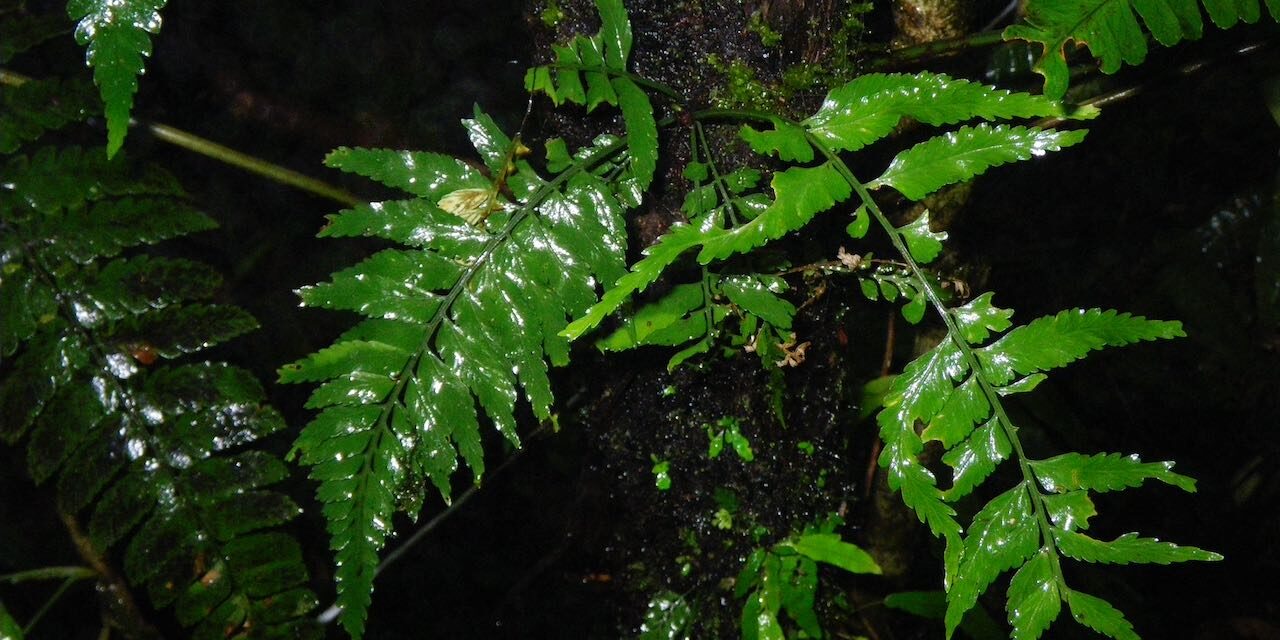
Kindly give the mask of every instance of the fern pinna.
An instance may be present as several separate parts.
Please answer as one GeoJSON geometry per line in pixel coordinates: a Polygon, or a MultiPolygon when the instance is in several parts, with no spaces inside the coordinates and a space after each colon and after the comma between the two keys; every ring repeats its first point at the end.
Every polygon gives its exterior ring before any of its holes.
{"type": "Polygon", "coordinates": [[[847,231],[853,239],[865,235],[874,220],[888,236],[912,279],[902,313],[909,321],[920,321],[926,306],[934,309],[947,331],[941,343],[911,364],[894,380],[878,418],[884,447],[879,463],[888,470],[890,485],[946,545],[947,633],[951,635],[982,592],[1004,571],[1016,569],[1006,601],[1014,639],[1038,638],[1066,605],[1077,622],[1114,638],[1137,638],[1126,619],[1105,600],[1068,588],[1061,569],[1062,556],[1088,562],[1166,562],[1220,559],[1217,554],[1128,534],[1108,543],[1083,534],[1095,512],[1089,493],[1133,487],[1150,478],[1193,491],[1194,482],[1171,471],[1172,463],[1143,463],[1135,456],[1066,454],[1041,460],[1027,456],[1001,400],[1006,395],[1033,390],[1047,371],[1080,359],[1094,349],[1183,335],[1180,325],[1098,310],[1070,310],[1011,329],[1011,311],[995,307],[988,292],[959,307],[950,307],[936,277],[922,267],[940,254],[946,234],[931,231],[927,212],[908,225],[894,226],[869,193],[887,186],[916,201],[944,186],[969,179],[997,165],[1024,160],[1080,142],[1085,132],[982,123],[949,131],[900,152],[878,178],[864,183],[855,177],[839,153],[859,150],[890,134],[905,117],[927,125],[947,125],[977,118],[988,120],[1045,116],[1094,117],[1095,111],[1064,112],[1062,106],[1042,97],[1011,93],[935,74],[891,75],[872,74],[832,90],[816,114],[798,123],[768,114],[704,111],[696,119],[744,118],[767,125],[761,130],[744,125],[740,135],[754,150],[800,164],[774,172],[772,201],[746,222],[675,225],[585,315],[565,329],[568,337],[580,336],[661,275],[680,256],[691,251],[698,263],[711,268],[804,226],[815,216],[856,195],[857,207],[847,231]],[[953,503],[983,485],[997,465],[1010,458],[1018,465],[1022,480],[989,502],[965,528],[957,519],[953,503]],[[953,477],[946,489],[919,459],[927,441],[940,441],[953,477]]]}
{"type": "MultiPolygon", "coordinates": [[[[1168,48],[1184,40],[1200,39],[1205,23],[1201,13],[1202,4],[1214,26],[1225,29],[1242,22],[1252,24],[1261,18],[1260,0],[1086,0],[1079,2],[1060,2],[1056,0],[1029,0],[1025,7],[1025,22],[1009,26],[1003,33],[1004,40],[1023,40],[1040,44],[1043,48],[1033,68],[1045,78],[1044,94],[1060,99],[1066,93],[1069,75],[1065,48],[1072,42],[1088,48],[1099,61],[1103,72],[1114,73],[1124,64],[1136,65],[1142,63],[1148,51],[1146,37],[1141,29],[1144,24],[1158,43],[1168,48]]],[[[1280,0],[1264,0],[1272,19],[1280,19],[1280,0]]]]}
{"type": "Polygon", "coordinates": [[[61,82],[31,82],[5,93],[0,200],[0,438],[10,445],[25,441],[29,473],[37,483],[56,481],[57,508],[80,553],[99,578],[110,624],[126,627],[126,633],[146,635],[147,624],[133,603],[114,558],[122,558],[124,578],[145,589],[155,607],[172,607],[177,619],[197,638],[315,636],[319,628],[304,616],[316,605],[298,543],[276,528],[295,517],[300,509],[289,497],[268,488],[288,476],[282,460],[251,445],[286,426],[280,414],[265,403],[263,388],[247,371],[225,364],[197,361],[186,357],[257,327],[253,318],[237,307],[207,302],[222,283],[217,273],[199,262],[148,255],[141,247],[215,226],[213,220],[192,208],[175,179],[156,168],[135,169],[121,157],[109,162],[103,149],[42,147],[19,153],[43,134],[95,113],[96,98],[61,82]]]}
{"type": "Polygon", "coordinates": [[[595,282],[615,279],[624,272],[625,238],[617,177],[627,174],[625,141],[606,135],[571,157],[554,151],[547,160],[554,177],[545,180],[522,158],[524,146],[504,135],[489,118],[480,112],[466,123],[489,175],[463,161],[432,153],[339,149],[326,160],[332,166],[367,176],[415,195],[413,199],[371,203],[333,215],[321,236],[378,236],[407,246],[387,249],[325,282],[299,291],[306,305],[354,311],[367,317],[325,349],[280,370],[282,382],[321,382],[307,406],[322,411],[301,434],[295,447],[317,481],[337,559],[337,578],[343,625],[354,637],[361,635],[377,559],[396,510],[416,516],[424,498],[423,482],[429,480],[447,501],[459,454],[478,482],[484,471],[481,423],[486,418],[510,443],[519,444],[514,417],[517,389],[522,389],[538,419],[550,419],[553,402],[546,362],[560,366],[568,360],[568,342],[557,333],[595,301],[595,282]]]}

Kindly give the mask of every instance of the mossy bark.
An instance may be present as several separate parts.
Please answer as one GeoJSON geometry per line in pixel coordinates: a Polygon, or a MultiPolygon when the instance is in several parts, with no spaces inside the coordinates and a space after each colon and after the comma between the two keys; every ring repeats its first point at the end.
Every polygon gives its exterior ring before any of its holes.
{"type": "MultiPolygon", "coordinates": [[[[620,604],[619,631],[625,635],[639,626],[647,599],[664,590],[681,594],[695,607],[696,637],[737,637],[742,602],[733,595],[733,580],[753,548],[768,546],[834,513],[846,518],[840,533],[876,552],[898,583],[922,560],[918,523],[884,487],[862,486],[876,438],[873,421],[859,421],[860,385],[880,375],[886,347],[885,309],[862,303],[856,282],[817,277],[795,280],[797,342],[811,342],[805,362],[783,374],[785,426],[773,410],[771,377],[753,353],[712,353],[669,374],[664,367],[669,353],[642,351],[604,357],[581,351],[564,392],[591,398],[572,418],[585,429],[592,469],[583,492],[599,502],[591,510],[610,515],[607,529],[579,539],[600,548],[620,604]],[[708,428],[724,417],[737,419],[755,452],[749,463],[726,452],[711,460],[708,455],[708,428]],[[654,462],[666,462],[672,486],[664,491],[655,487],[654,462]],[[874,525],[872,536],[859,532],[874,525]]],[[[764,106],[797,116],[816,110],[827,87],[786,86],[787,73],[828,66],[810,78],[854,77],[858,72],[847,41],[855,3],[832,0],[693,1],[627,0],[634,39],[630,68],[636,74],[672,86],[685,98],[682,106],[653,100],[661,118],[677,108],[702,108],[736,98],[774,101],[764,106]],[[743,96],[726,69],[730,61],[744,66],[761,96],[743,96]],[[829,68],[837,57],[843,68],[829,68]]],[[[644,206],[632,215],[632,260],[678,219],[687,184],[680,175],[690,155],[688,129],[676,126],[661,133],[659,174],[644,206]]],[[[546,63],[551,44],[598,29],[595,5],[589,0],[558,0],[553,17],[546,2],[533,2],[529,14],[535,34],[535,63],[546,63]]],[[[866,619],[852,612],[876,597],[847,573],[825,572],[816,607],[830,634],[867,635],[866,619]]],[[[572,145],[585,143],[604,130],[621,131],[617,116],[546,105],[539,117],[544,135],[562,136],[572,145]]],[[[797,263],[834,258],[843,236],[841,216],[829,213],[813,232],[779,243],[797,263]]],[[[709,131],[717,142],[716,161],[726,166],[767,166],[737,140],[734,126],[709,131]]],[[[890,340],[889,351],[899,351],[896,367],[909,356],[910,340],[890,340]]]]}

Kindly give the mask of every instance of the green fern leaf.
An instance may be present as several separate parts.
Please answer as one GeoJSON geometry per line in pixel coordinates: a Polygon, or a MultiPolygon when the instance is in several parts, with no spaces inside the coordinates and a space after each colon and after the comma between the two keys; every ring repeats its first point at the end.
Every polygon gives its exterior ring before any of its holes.
{"type": "MultiPolygon", "coordinates": [[[[646,93],[628,77],[614,77],[611,82],[618,97],[618,104],[625,124],[628,149],[631,158],[630,171],[636,183],[635,188],[641,192],[647,190],[655,174],[658,151],[658,137],[653,108],[646,93]]],[[[629,31],[627,40],[629,45],[629,31]]]]}
{"type": "Polygon", "coordinates": [[[620,170],[622,142],[609,136],[569,159],[558,177],[546,182],[524,161],[514,161],[518,146],[477,109],[475,118],[463,122],[493,176],[487,179],[465,162],[436,154],[343,148],[328,157],[329,165],[367,176],[420,197],[416,200],[365,204],[332,216],[322,236],[380,236],[408,246],[381,251],[357,265],[334,274],[333,280],[298,291],[305,305],[354,311],[367,318],[327,348],[280,369],[281,382],[320,382],[307,404],[323,411],[304,429],[294,446],[316,481],[336,554],[341,623],[354,638],[362,634],[379,550],[385,543],[395,511],[417,514],[426,493],[421,481],[428,479],[447,502],[452,495],[451,480],[461,457],[477,481],[485,473],[480,427],[482,413],[511,442],[518,445],[514,415],[518,389],[523,391],[537,417],[548,419],[552,400],[547,364],[564,364],[568,358],[567,341],[558,335],[568,320],[595,304],[595,282],[622,276],[625,234],[614,186],[597,175],[620,170]],[[497,194],[499,180],[505,180],[515,200],[476,226],[444,211],[449,195],[468,189],[497,194]]]}
{"type": "Polygon", "coordinates": [[[689,314],[705,304],[701,283],[676,285],[660,299],[642,307],[625,319],[623,325],[607,336],[597,341],[595,345],[603,351],[617,351],[629,349],[645,344],[674,346],[683,344],[697,336],[705,333],[705,328],[687,328],[680,326],[689,322],[689,314]]]}
{"type": "Polygon", "coordinates": [[[1008,619],[1012,627],[1011,640],[1034,640],[1040,637],[1061,611],[1061,597],[1058,580],[1054,576],[1052,557],[1047,549],[1042,549],[1034,557],[1019,569],[1010,582],[1007,605],[1008,619]]]}
{"type": "Polygon", "coordinates": [[[579,35],[566,44],[552,46],[556,64],[529,68],[525,78],[525,89],[532,93],[543,92],[557,105],[567,102],[585,105],[589,113],[601,104],[617,105],[622,113],[631,160],[629,174],[623,181],[631,197],[623,199],[631,206],[638,206],[640,194],[647,190],[654,176],[657,159],[657,128],[653,109],[648,96],[626,71],[632,40],[631,26],[621,0],[595,0],[602,22],[600,31],[589,37],[579,35]]]}
{"type": "Polygon", "coordinates": [[[992,333],[999,333],[1007,330],[1012,326],[1011,319],[1014,311],[995,307],[992,303],[993,292],[985,292],[963,306],[952,309],[951,313],[956,320],[964,340],[970,344],[980,344],[988,339],[992,333]]]}
{"type": "Polygon", "coordinates": [[[775,200],[766,210],[749,222],[728,230],[714,230],[707,233],[698,256],[699,263],[708,264],[714,260],[722,260],[736,253],[744,253],[802,227],[817,214],[830,208],[851,196],[852,188],[829,162],[813,167],[792,167],[774,174],[771,185],[775,193],[775,200]]]}
{"type": "Polygon", "coordinates": [[[1096,508],[1087,491],[1069,491],[1064,493],[1047,495],[1042,499],[1050,520],[1055,527],[1069,531],[1088,529],[1090,519],[1097,514],[1096,508]]]}
{"type": "MultiPolygon", "coordinates": [[[[24,143],[35,140],[47,132],[57,130],[71,123],[81,121],[100,109],[97,96],[89,83],[80,81],[52,79],[48,80],[32,80],[16,87],[7,87],[0,95],[0,113],[5,114],[0,120],[0,153],[9,154],[18,150],[24,143]]],[[[0,42],[5,39],[0,34],[0,42]]]]}
{"type": "Polygon", "coordinates": [[[999,463],[1008,458],[1011,453],[1011,444],[996,420],[992,420],[975,430],[962,442],[943,455],[943,462],[954,470],[952,486],[942,494],[947,501],[954,501],[969,494],[991,474],[999,463]]]}
{"type": "Polygon", "coordinates": [[[762,155],[776,154],[779,159],[787,162],[806,163],[811,162],[814,157],[813,146],[809,143],[804,127],[775,118],[771,122],[773,129],[761,131],[745,124],[739,131],[739,136],[748,143],[754,151],[762,155]]]}
{"type": "Polygon", "coordinates": [[[606,44],[605,51],[605,62],[611,69],[624,69],[629,56],[632,42],[632,34],[629,21],[622,0],[596,0],[596,5],[602,21],[600,33],[606,44]]]}
{"type": "Polygon", "coordinates": [[[959,566],[947,595],[948,604],[945,619],[949,638],[966,614],[977,602],[978,597],[1003,572],[1021,565],[1038,550],[1040,532],[1032,513],[1030,498],[1025,485],[1019,484],[993,499],[976,514],[968,529],[959,566]]]}
{"type": "MultiPolygon", "coordinates": [[[[802,123],[810,133],[833,150],[854,151],[890,134],[903,117],[908,117],[934,126],[961,122],[977,117],[988,120],[1066,115],[1061,104],[1046,98],[1023,93],[1014,93],[940,74],[921,73],[916,75],[894,74],[867,74],[831,91],[818,111],[802,123]]],[[[1080,110],[1073,117],[1093,117],[1097,111],[1080,110]]]]}
{"type": "Polygon", "coordinates": [[[11,4],[0,9],[0,14],[9,13],[0,22],[0,64],[8,64],[15,56],[58,36],[64,35],[69,32],[65,17],[54,13],[38,15],[33,15],[23,12],[8,13],[14,8],[11,4]]]}
{"type": "Polygon", "coordinates": [[[947,232],[933,232],[930,225],[929,212],[925,211],[911,223],[897,229],[913,258],[922,265],[933,261],[942,252],[942,241],[947,238],[947,232]]]}
{"type": "MultiPolygon", "coordinates": [[[[748,276],[730,276],[721,280],[720,288],[731,302],[753,315],[780,329],[790,330],[793,318],[797,310],[793,304],[779,297],[760,279],[748,276]]],[[[779,278],[775,286],[786,286],[779,278]]]]}
{"type": "Polygon", "coordinates": [[[815,561],[831,565],[852,573],[881,575],[882,570],[872,557],[865,551],[859,547],[843,540],[838,533],[806,533],[789,542],[779,545],[792,549],[797,553],[815,561]]]}
{"type": "Polygon", "coordinates": [[[13,207],[0,225],[0,292],[25,294],[33,310],[22,313],[4,304],[3,355],[17,354],[0,379],[0,437],[15,443],[28,432],[27,459],[31,475],[38,483],[56,479],[58,507],[67,518],[89,522],[83,552],[106,562],[121,548],[127,580],[147,590],[155,608],[170,607],[195,638],[254,632],[266,636],[316,637],[321,629],[305,616],[316,604],[297,542],[271,530],[299,515],[296,503],[268,488],[286,477],[285,466],[275,457],[246,447],[285,427],[258,382],[243,370],[215,363],[157,365],[157,358],[176,358],[208,347],[257,326],[253,319],[238,308],[194,302],[210,296],[221,280],[208,268],[189,261],[136,255],[106,261],[122,251],[211,225],[212,221],[185,206],[171,177],[154,172],[132,182],[128,165],[74,149],[16,158],[6,165],[4,180],[15,179],[13,207]],[[78,170],[75,184],[39,174],[42,167],[57,175],[78,170]],[[40,197],[27,198],[27,186],[40,197]]]}
{"type": "Polygon", "coordinates": [[[144,60],[151,52],[150,36],[158,33],[161,25],[160,10],[167,0],[68,0],[67,9],[71,18],[79,21],[75,32],[76,40],[87,47],[86,60],[94,70],[95,81],[100,88],[108,129],[107,157],[113,156],[122,145],[128,128],[133,99],[138,87],[137,79],[143,72],[144,60]]]}
{"type": "Polygon", "coordinates": [[[1055,529],[1054,534],[1059,548],[1064,555],[1081,561],[1119,564],[1140,563],[1166,564],[1196,560],[1201,561],[1215,561],[1223,559],[1221,555],[1194,547],[1182,546],[1149,538],[1141,538],[1135,533],[1125,534],[1109,542],[1100,541],[1080,533],[1062,529],[1055,529]]]}
{"type": "Polygon", "coordinates": [[[1161,462],[1147,463],[1141,462],[1137,455],[1123,456],[1117,453],[1089,455],[1069,453],[1040,461],[1031,461],[1032,469],[1046,491],[1060,492],[1084,489],[1104,492],[1140,486],[1146,479],[1154,479],[1190,492],[1195,492],[1196,484],[1194,479],[1172,472],[1174,462],[1161,462]]]}
{"type": "Polygon", "coordinates": [[[1014,329],[991,345],[976,352],[986,373],[996,385],[1006,384],[1017,376],[1061,367],[1085,356],[1088,352],[1110,346],[1121,346],[1141,341],[1185,336],[1180,323],[1175,321],[1157,321],[1114,311],[1076,309],[1060,311],[1057,315],[1039,318],[1026,325],[1014,329]]]}
{"type": "Polygon", "coordinates": [[[630,272],[618,279],[614,285],[606,290],[600,301],[571,323],[560,333],[569,340],[575,339],[596,326],[629,299],[632,294],[643,291],[661,276],[666,267],[672,264],[686,251],[701,244],[705,236],[698,228],[685,224],[675,224],[654,244],[644,250],[644,257],[632,265],[630,272]]]}
{"type": "Polygon", "coordinates": [[[946,185],[966,181],[985,172],[988,168],[1027,159],[1076,144],[1084,139],[1086,131],[1044,130],[1018,126],[997,125],[993,126],[983,123],[972,127],[965,126],[918,144],[898,154],[882,176],[868,185],[871,189],[889,185],[912,200],[918,200],[946,185]]]}
{"type": "MultiPolygon", "coordinates": [[[[1048,0],[1027,2],[1025,23],[1008,27],[1003,34],[1005,40],[1019,39],[1042,44],[1044,49],[1034,68],[1045,78],[1044,94],[1058,100],[1065,94],[1069,77],[1065,49],[1070,41],[1086,46],[1100,62],[1103,73],[1115,73],[1124,64],[1138,65],[1145,59],[1148,49],[1139,21],[1147,27],[1158,42],[1167,48],[1185,39],[1198,40],[1204,30],[1198,2],[1194,0],[1090,0],[1068,3],[1048,0]]],[[[1220,28],[1228,28],[1239,22],[1254,23],[1260,18],[1258,0],[1201,0],[1214,24],[1220,28]]],[[[1280,18],[1280,3],[1267,0],[1267,5],[1273,17],[1280,18]]]]}
{"type": "Polygon", "coordinates": [[[935,348],[907,366],[901,375],[897,376],[885,398],[885,407],[877,418],[884,447],[879,460],[880,465],[889,470],[889,486],[901,492],[904,500],[930,528],[935,535],[959,538],[960,526],[954,519],[955,511],[944,502],[934,475],[920,464],[918,457],[923,450],[923,442],[915,430],[916,420],[929,421],[940,411],[954,391],[953,381],[966,373],[960,351],[951,340],[945,340],[935,348]]]}
{"type": "Polygon", "coordinates": [[[1104,600],[1075,590],[1068,590],[1066,594],[1068,605],[1075,620],[1085,626],[1116,640],[1140,640],[1139,636],[1135,633],[1132,626],[1125,618],[1122,613],[1104,600]]]}

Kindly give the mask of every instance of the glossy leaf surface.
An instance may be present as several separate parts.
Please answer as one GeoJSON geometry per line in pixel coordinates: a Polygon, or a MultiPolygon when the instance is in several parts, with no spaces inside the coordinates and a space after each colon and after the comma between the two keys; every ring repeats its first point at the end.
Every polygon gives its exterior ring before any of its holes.
{"type": "Polygon", "coordinates": [[[71,18],[78,21],[75,35],[78,42],[86,47],[86,60],[94,70],[95,81],[101,92],[108,129],[107,156],[113,156],[123,144],[138,83],[137,78],[143,73],[144,59],[151,54],[151,36],[159,32],[161,25],[160,9],[164,7],[166,0],[68,0],[67,9],[71,18]]]}
{"type": "Polygon", "coordinates": [[[188,206],[172,178],[153,169],[140,171],[97,150],[66,149],[12,157],[0,171],[6,215],[0,223],[0,300],[23,300],[21,305],[0,304],[0,356],[7,364],[0,382],[0,433],[9,443],[26,439],[27,466],[35,482],[55,482],[57,505],[67,517],[84,522],[84,547],[107,563],[123,557],[122,575],[149,595],[155,608],[170,607],[195,638],[250,633],[272,636],[317,637],[320,629],[305,617],[316,604],[297,542],[274,529],[298,516],[299,508],[289,497],[270,488],[287,476],[282,462],[252,446],[285,427],[283,418],[266,403],[263,387],[245,370],[210,362],[163,362],[203,350],[257,326],[248,314],[234,307],[207,303],[222,281],[208,266],[182,259],[152,257],[140,251],[148,244],[213,226],[211,220],[188,206]],[[269,553],[245,556],[236,551],[252,539],[270,540],[269,553]]]}
{"type": "Polygon", "coordinates": [[[891,186],[912,200],[918,200],[944,186],[969,180],[992,167],[1032,158],[1076,144],[1084,139],[1085,131],[1061,131],[1002,125],[991,126],[984,123],[972,127],[966,126],[930,139],[898,154],[883,175],[868,186],[891,186]]]}
{"type": "MultiPolygon", "coordinates": [[[[1099,61],[1103,73],[1115,73],[1124,64],[1136,65],[1142,63],[1148,51],[1143,25],[1162,46],[1172,46],[1185,39],[1200,39],[1204,28],[1199,4],[1203,4],[1214,24],[1220,28],[1228,28],[1240,22],[1253,23],[1261,17],[1257,0],[1090,0],[1059,2],[1055,0],[1034,0],[1027,3],[1025,22],[1008,27],[1003,34],[1006,40],[1019,39],[1042,44],[1045,48],[1035,64],[1035,70],[1045,77],[1044,94],[1053,98],[1061,98],[1066,92],[1069,77],[1066,59],[1066,46],[1073,42],[1087,47],[1099,61]]],[[[1280,3],[1269,0],[1266,3],[1273,17],[1280,18],[1280,3]]]]}
{"type": "Polygon", "coordinates": [[[567,342],[558,335],[570,317],[579,315],[595,302],[595,282],[616,280],[624,271],[625,238],[616,186],[597,174],[621,168],[623,141],[607,136],[567,160],[561,173],[548,182],[523,161],[508,164],[520,143],[498,130],[492,119],[479,111],[465,123],[483,161],[496,171],[488,179],[465,162],[437,154],[383,150],[340,149],[329,156],[331,166],[373,178],[419,198],[362,205],[332,216],[322,235],[382,237],[401,244],[334,274],[332,280],[298,291],[305,305],[353,311],[366,317],[329,347],[279,370],[282,382],[320,382],[307,404],[320,412],[294,444],[304,464],[311,465],[336,554],[338,587],[343,626],[356,638],[362,634],[378,553],[390,532],[390,521],[398,510],[415,516],[425,497],[424,479],[431,482],[446,502],[452,495],[451,479],[461,457],[477,482],[485,470],[479,425],[487,419],[510,443],[519,444],[513,412],[521,390],[538,418],[550,417],[552,400],[547,364],[562,365],[568,360],[567,342]],[[515,200],[477,224],[446,211],[446,198],[465,189],[497,193],[497,180],[505,180],[515,200]]]}

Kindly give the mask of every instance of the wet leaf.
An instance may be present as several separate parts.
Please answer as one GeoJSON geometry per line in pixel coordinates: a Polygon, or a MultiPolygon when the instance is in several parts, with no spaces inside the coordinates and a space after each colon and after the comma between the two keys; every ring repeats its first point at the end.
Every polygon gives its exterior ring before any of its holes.
{"type": "Polygon", "coordinates": [[[721,288],[730,301],[747,312],[758,317],[779,329],[790,330],[793,316],[796,312],[795,306],[774,294],[766,285],[756,278],[745,276],[730,276],[722,280],[720,284],[721,288]]]}
{"type": "MultiPolygon", "coordinates": [[[[568,341],[560,334],[567,322],[596,303],[596,283],[624,275],[625,232],[616,184],[599,177],[643,170],[641,142],[631,141],[629,164],[622,164],[624,142],[610,136],[561,160],[564,172],[548,182],[523,160],[519,141],[507,137],[479,110],[465,124],[480,155],[495,177],[486,178],[460,160],[427,153],[342,148],[329,156],[328,163],[419,195],[420,199],[360,206],[335,216],[324,232],[329,235],[376,235],[409,247],[388,248],[321,284],[299,290],[305,305],[355,311],[367,318],[328,347],[279,370],[283,382],[320,382],[307,406],[325,409],[305,427],[294,448],[312,469],[335,550],[341,624],[356,638],[362,633],[377,559],[398,510],[415,516],[424,499],[423,478],[448,502],[460,459],[478,482],[485,470],[480,425],[489,422],[513,444],[518,444],[514,414],[521,389],[537,418],[549,419],[553,400],[547,367],[568,362],[568,341]],[[496,195],[500,180],[507,184],[512,200],[491,216],[482,232],[449,217],[456,214],[477,223],[491,207],[472,203],[496,195]]],[[[262,513],[285,513],[291,505],[280,503],[262,513]]]]}
{"type": "Polygon", "coordinates": [[[1001,573],[1020,565],[1035,553],[1039,543],[1040,531],[1033,514],[1027,487],[1020,483],[989,502],[973,519],[964,538],[964,549],[959,566],[948,592],[948,606],[945,618],[948,636],[957,628],[964,616],[976,603],[978,598],[1001,573]]]}
{"type": "MultiPolygon", "coordinates": [[[[171,366],[159,361],[201,351],[256,327],[256,320],[238,308],[190,301],[212,297],[222,279],[208,267],[191,261],[151,256],[133,248],[214,226],[212,220],[186,205],[184,193],[166,172],[135,169],[121,159],[108,162],[104,153],[51,149],[10,159],[1,170],[14,187],[1,193],[7,214],[0,233],[0,293],[21,293],[25,311],[0,303],[2,356],[16,354],[0,381],[0,434],[15,441],[34,423],[27,445],[28,466],[37,482],[56,478],[56,500],[60,512],[86,521],[89,543],[105,558],[124,557],[123,576],[151,596],[148,606],[159,610],[179,602],[177,616],[196,637],[215,627],[219,637],[234,630],[218,611],[241,611],[253,593],[306,590],[308,578],[299,553],[227,564],[222,554],[249,533],[277,526],[296,516],[299,509],[289,498],[268,488],[287,475],[281,461],[251,446],[261,438],[285,427],[281,415],[265,403],[262,386],[246,371],[209,361],[171,366]],[[233,447],[240,453],[224,458],[216,455],[233,447]],[[128,249],[129,257],[109,259],[128,249]]],[[[302,630],[308,611],[296,611],[281,623],[302,630]]]]}
{"type": "Polygon", "coordinates": [[[926,264],[932,261],[941,253],[943,240],[947,238],[947,232],[933,232],[930,227],[929,213],[926,211],[911,223],[897,229],[907,246],[913,258],[921,264],[926,264]]]}
{"type": "Polygon", "coordinates": [[[764,155],[776,155],[780,160],[788,162],[807,163],[814,159],[813,149],[806,137],[805,128],[776,118],[772,122],[772,128],[761,131],[749,125],[743,125],[738,134],[748,143],[755,152],[764,155]]]}
{"type": "Polygon", "coordinates": [[[1109,542],[1100,541],[1083,534],[1064,529],[1055,529],[1053,534],[1063,555],[1082,561],[1118,564],[1143,563],[1169,564],[1175,562],[1196,561],[1222,561],[1222,555],[1194,547],[1182,546],[1149,538],[1141,538],[1135,533],[1125,534],[1109,542]]]}
{"type": "Polygon", "coordinates": [[[830,533],[808,533],[798,537],[790,545],[796,552],[815,561],[835,566],[852,573],[881,574],[881,569],[871,556],[859,547],[841,539],[840,534],[830,533]]]}
{"type": "Polygon", "coordinates": [[[927,195],[947,185],[967,181],[993,167],[1028,159],[1078,143],[1084,139],[1086,131],[1043,130],[1018,126],[997,125],[993,126],[984,123],[971,127],[967,126],[930,139],[898,154],[880,177],[869,183],[868,187],[890,186],[911,200],[921,200],[927,195]]]}
{"type": "Polygon", "coordinates": [[[1049,552],[1042,549],[1016,573],[1009,584],[1007,605],[1008,619],[1013,629],[1011,640],[1034,640],[1040,637],[1061,611],[1061,597],[1058,583],[1053,575],[1049,552]]]}
{"type": "Polygon", "coordinates": [[[1174,321],[1158,321],[1111,310],[1086,309],[1075,309],[1061,311],[1057,315],[1038,318],[1030,323],[1016,328],[989,346],[976,351],[986,375],[997,385],[1006,384],[1017,376],[1062,367],[1083,357],[1091,351],[1110,346],[1122,346],[1146,340],[1165,339],[1184,336],[1181,323],[1174,321]]]}
{"type": "Polygon", "coordinates": [[[1146,479],[1154,479],[1190,492],[1196,491],[1196,482],[1189,477],[1173,472],[1174,462],[1142,463],[1137,455],[1124,456],[1118,453],[1087,455],[1076,453],[1069,453],[1039,461],[1030,461],[1032,469],[1041,485],[1049,492],[1061,492],[1084,489],[1102,492],[1140,486],[1146,479]]]}
{"type": "Polygon", "coordinates": [[[1078,623],[1116,640],[1139,640],[1139,636],[1134,631],[1132,626],[1125,618],[1122,613],[1104,600],[1075,590],[1068,590],[1066,594],[1068,605],[1074,618],[1078,623]]]}
{"type": "MultiPolygon", "coordinates": [[[[1048,0],[1027,2],[1025,22],[1008,27],[1003,34],[1006,40],[1020,39],[1044,45],[1043,51],[1035,64],[1035,70],[1045,78],[1044,94],[1052,98],[1060,98],[1065,94],[1069,78],[1065,48],[1072,42],[1087,47],[1100,62],[1103,73],[1115,73],[1124,64],[1136,65],[1142,63],[1148,51],[1141,25],[1145,25],[1162,46],[1172,46],[1184,40],[1198,40],[1204,31],[1199,5],[1193,0],[1087,0],[1065,4],[1048,0]]],[[[1260,17],[1257,1],[1225,2],[1214,0],[1202,0],[1214,24],[1220,28],[1228,28],[1241,21],[1255,23],[1260,17]]],[[[1270,0],[1266,3],[1273,16],[1280,19],[1280,6],[1270,0]]]]}
{"type": "MultiPolygon", "coordinates": [[[[854,151],[890,134],[904,116],[932,125],[952,124],[979,117],[987,120],[1065,115],[1060,104],[1044,97],[1006,91],[940,74],[921,73],[916,75],[896,74],[865,74],[831,91],[818,111],[802,123],[814,136],[835,150],[854,151]]],[[[1092,117],[1097,112],[1079,112],[1077,117],[1092,117]]]]}
{"type": "Polygon", "coordinates": [[[1011,444],[1001,428],[997,420],[993,419],[972,432],[967,439],[948,451],[943,457],[943,462],[955,469],[951,488],[944,492],[944,498],[949,501],[954,501],[969,494],[991,474],[999,463],[1008,458],[1011,453],[1011,444]]]}
{"type": "Polygon", "coordinates": [[[143,73],[144,59],[151,54],[151,36],[159,32],[161,25],[160,9],[164,7],[166,0],[68,0],[67,11],[71,18],[78,21],[75,33],[76,41],[86,46],[86,61],[94,70],[95,81],[100,88],[108,129],[107,157],[113,156],[121,147],[128,128],[133,99],[138,87],[137,78],[143,73]]]}

